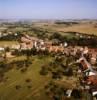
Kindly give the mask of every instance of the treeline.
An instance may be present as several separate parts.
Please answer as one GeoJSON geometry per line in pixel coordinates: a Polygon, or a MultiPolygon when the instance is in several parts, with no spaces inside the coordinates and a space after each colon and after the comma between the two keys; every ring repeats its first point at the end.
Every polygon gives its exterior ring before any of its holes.
{"type": "Polygon", "coordinates": [[[20,33],[16,33],[16,35],[14,34],[7,34],[6,32],[6,35],[2,35],[0,38],[0,41],[15,41],[20,39],[18,38],[20,38],[22,34],[20,33]]]}
{"type": "MultiPolygon", "coordinates": [[[[82,36],[84,37],[76,36],[74,35],[74,31],[73,34],[74,36],[70,38],[67,36],[62,35],[58,33],[55,33],[52,35],[50,37],[51,40],[56,39],[61,42],[58,43],[62,42],[61,43],[67,42],[69,45],[73,45],[76,46],[74,45],[83,46],[96,47],[97,47],[97,37],[92,35],[90,36],[89,37],[91,38],[88,38],[88,35],[82,36]]],[[[70,34],[69,32],[68,34],[70,34]]],[[[72,36],[72,33],[71,34],[72,36]]]]}
{"type": "Polygon", "coordinates": [[[64,22],[58,21],[54,23],[57,24],[62,24],[69,25],[80,24],[77,22],[64,22]]]}

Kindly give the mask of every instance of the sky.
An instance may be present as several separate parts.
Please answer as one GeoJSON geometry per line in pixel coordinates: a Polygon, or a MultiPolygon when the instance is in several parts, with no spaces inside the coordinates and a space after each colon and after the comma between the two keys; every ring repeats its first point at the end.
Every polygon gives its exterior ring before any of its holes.
{"type": "Polygon", "coordinates": [[[97,19],[97,0],[0,0],[0,19],[85,19],[83,18],[92,19],[97,19]]]}

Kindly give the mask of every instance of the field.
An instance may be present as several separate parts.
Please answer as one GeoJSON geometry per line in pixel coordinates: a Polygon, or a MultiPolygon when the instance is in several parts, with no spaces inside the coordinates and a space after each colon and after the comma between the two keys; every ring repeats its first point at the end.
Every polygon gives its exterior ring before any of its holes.
{"type": "MultiPolygon", "coordinates": [[[[32,64],[28,69],[27,72],[23,73],[20,72],[22,71],[15,69],[17,68],[14,68],[11,70],[7,72],[6,71],[5,77],[8,77],[8,80],[5,82],[1,82],[0,85],[0,100],[47,100],[46,94],[45,96],[43,89],[44,91],[44,87],[48,82],[50,78],[49,76],[45,77],[41,76],[39,73],[40,70],[42,65],[45,63],[46,63],[50,60],[52,60],[48,57],[43,59],[38,59],[37,57],[33,57],[34,61],[33,59],[32,64]],[[27,83],[26,80],[28,79],[32,79],[30,80],[32,81],[27,83]],[[20,85],[20,88],[18,89],[16,89],[17,84],[18,85],[20,85]]],[[[18,60],[25,59],[25,57],[18,57],[20,58],[16,58],[10,59],[10,61],[14,60],[18,60]]]]}
{"type": "Polygon", "coordinates": [[[58,32],[71,32],[69,31],[74,32],[78,32],[82,33],[91,34],[97,35],[97,27],[96,22],[91,24],[91,23],[86,22],[84,23],[80,23],[76,25],[73,25],[67,26],[63,24],[62,25],[52,24],[48,24],[43,26],[42,24],[40,27],[42,26],[44,29],[47,29],[58,32]]]}
{"type": "Polygon", "coordinates": [[[16,41],[0,41],[0,47],[6,46],[10,46],[18,44],[18,42],[16,41]]]}
{"type": "Polygon", "coordinates": [[[94,28],[93,25],[91,25],[85,24],[87,25],[82,24],[84,25],[79,25],[71,26],[66,28],[66,27],[58,29],[56,30],[61,31],[62,31],[66,32],[71,31],[83,33],[93,34],[97,35],[97,28],[94,28]]]}

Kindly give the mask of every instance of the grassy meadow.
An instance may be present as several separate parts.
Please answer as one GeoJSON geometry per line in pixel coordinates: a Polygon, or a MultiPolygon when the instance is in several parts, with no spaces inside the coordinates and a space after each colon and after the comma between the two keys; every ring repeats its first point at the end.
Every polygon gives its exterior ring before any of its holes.
{"type": "MultiPolygon", "coordinates": [[[[44,90],[44,86],[49,82],[50,78],[50,76],[46,76],[46,77],[41,76],[39,72],[40,72],[41,66],[45,63],[46,63],[52,59],[48,57],[41,59],[37,57],[32,57],[32,63],[25,73],[23,73],[19,70],[17,70],[17,68],[13,66],[13,68],[7,72],[5,73],[5,77],[8,78],[7,81],[3,82],[0,83],[0,100],[45,100],[49,100],[49,98],[47,99],[47,98],[44,92],[45,92],[44,90]],[[26,82],[27,78],[28,79],[32,80],[30,82],[26,82]],[[20,86],[20,88],[18,89],[16,89],[16,86],[20,86]]],[[[18,58],[13,58],[8,61],[11,62],[14,60],[16,61],[18,60],[25,59],[25,57],[16,57],[18,58]]]]}

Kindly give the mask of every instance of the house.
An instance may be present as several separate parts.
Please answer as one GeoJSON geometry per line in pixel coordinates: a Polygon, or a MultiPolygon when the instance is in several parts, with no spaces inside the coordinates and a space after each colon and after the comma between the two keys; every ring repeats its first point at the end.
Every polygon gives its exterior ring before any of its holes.
{"type": "Polygon", "coordinates": [[[4,51],[4,48],[2,47],[0,47],[0,51],[4,51]]]}
{"type": "Polygon", "coordinates": [[[20,49],[20,44],[14,45],[16,44],[12,45],[11,49],[20,49]]]}
{"type": "Polygon", "coordinates": [[[90,60],[91,65],[92,64],[96,64],[97,59],[97,55],[96,54],[92,54],[92,56],[90,60]]]}
{"type": "Polygon", "coordinates": [[[2,32],[0,32],[0,37],[2,37],[2,32]]]}

